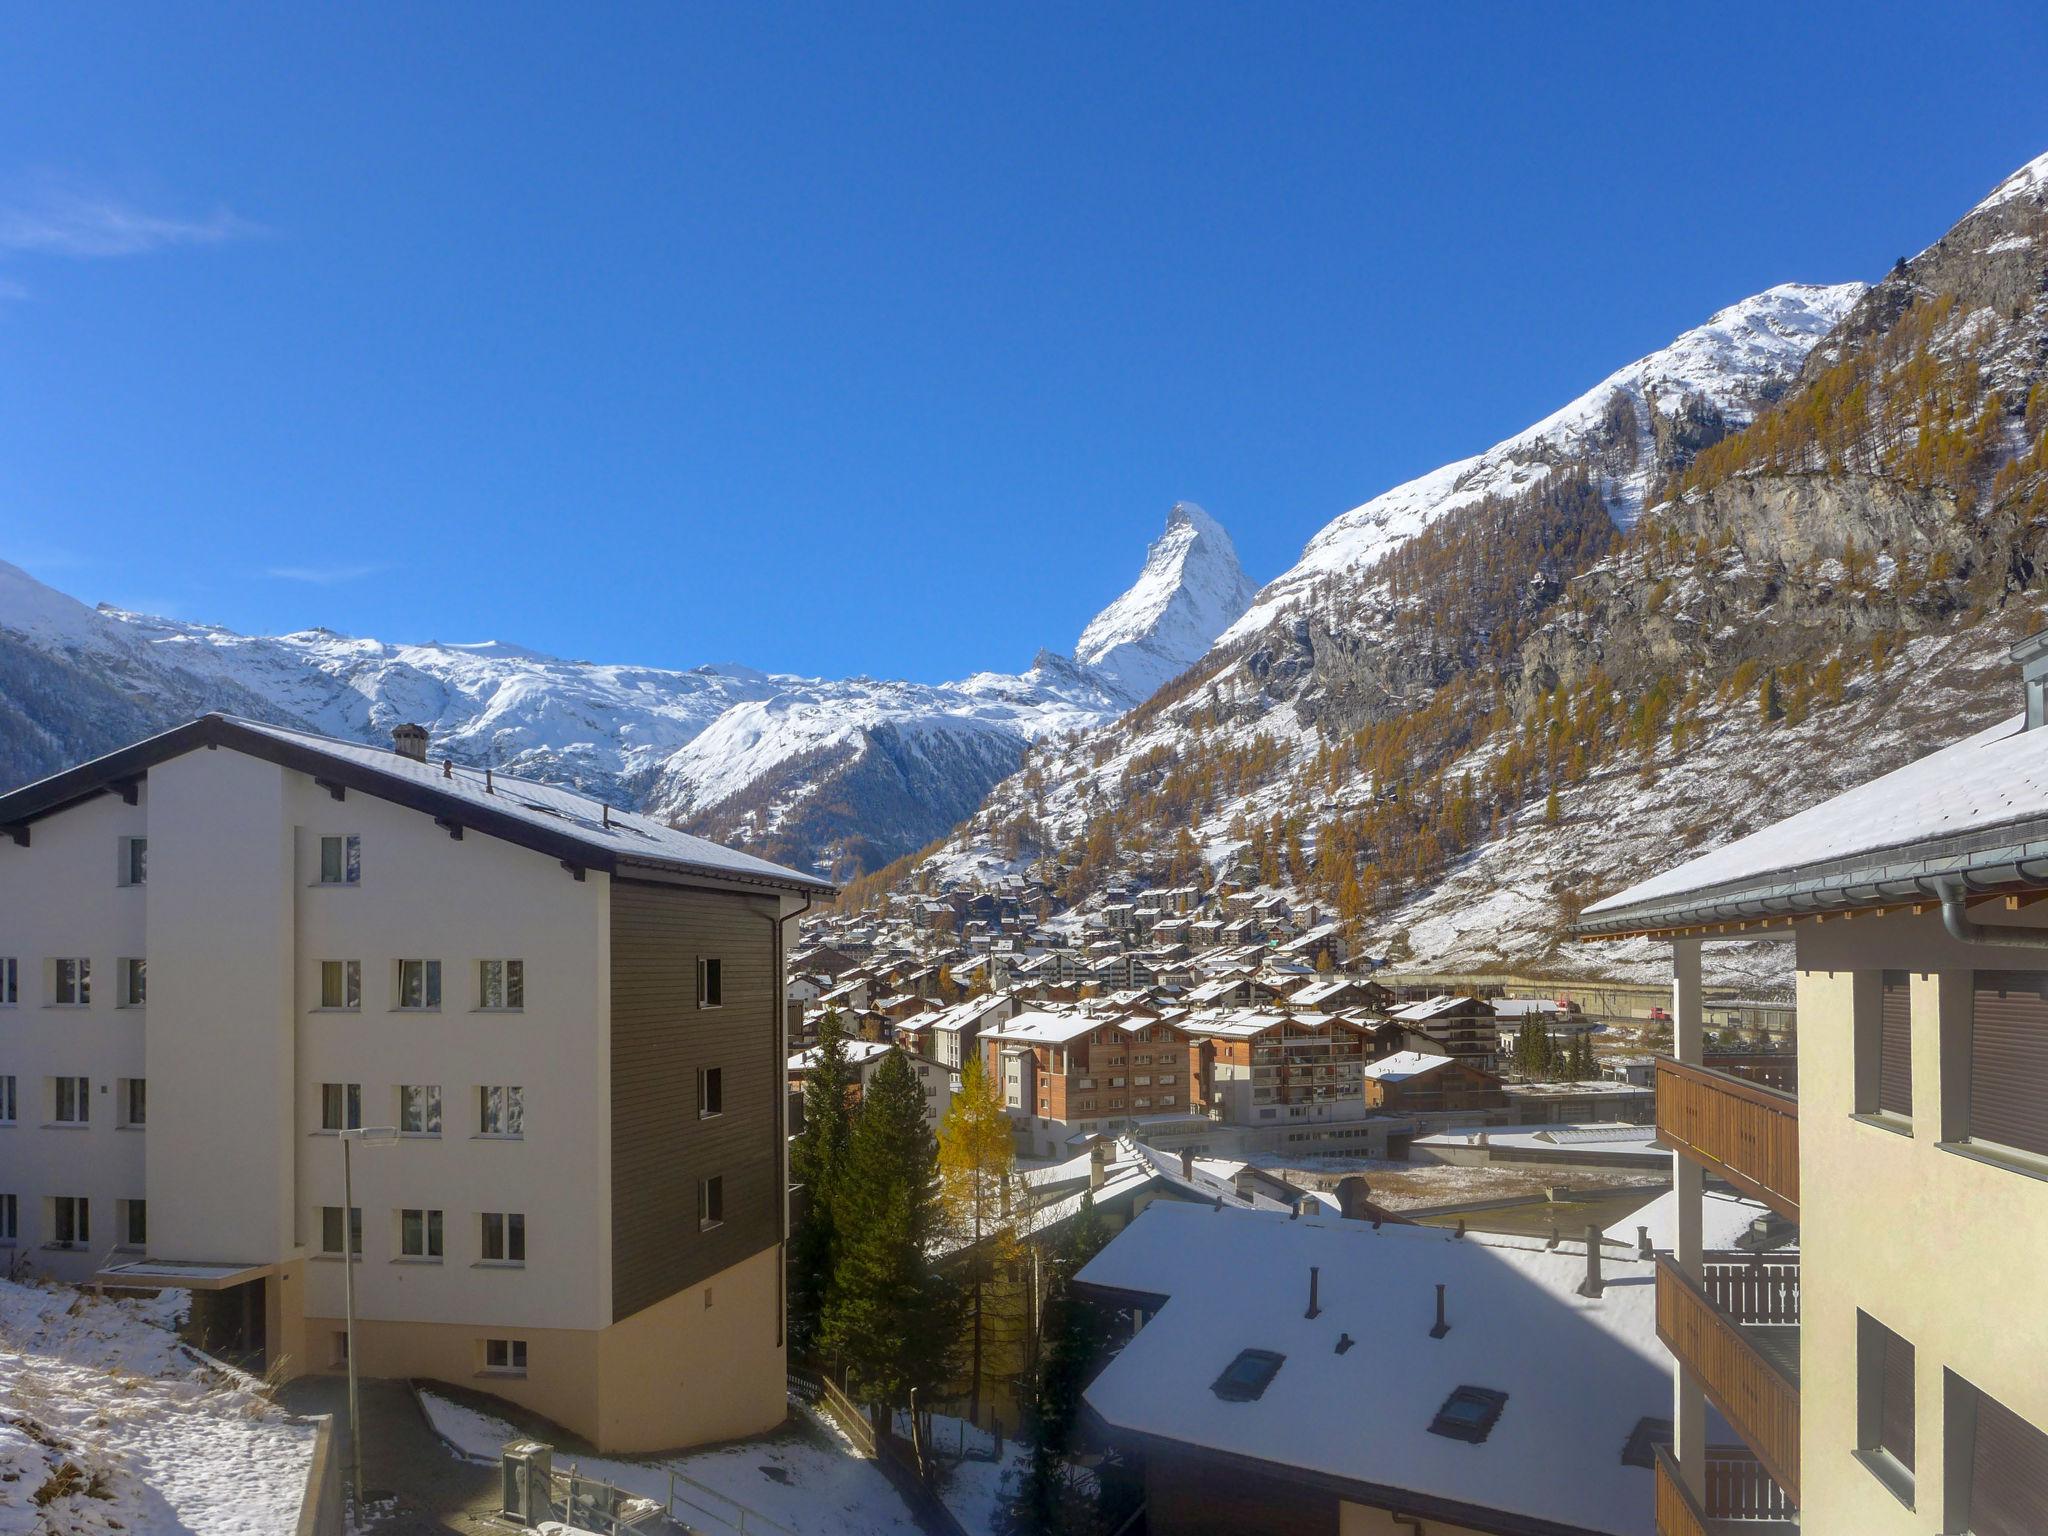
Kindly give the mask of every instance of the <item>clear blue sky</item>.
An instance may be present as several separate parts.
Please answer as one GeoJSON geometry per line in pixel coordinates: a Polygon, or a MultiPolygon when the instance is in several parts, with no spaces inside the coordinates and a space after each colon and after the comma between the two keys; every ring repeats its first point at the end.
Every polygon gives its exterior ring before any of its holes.
{"type": "Polygon", "coordinates": [[[576,657],[940,679],[1061,646],[1130,578],[1173,499],[1198,499],[1229,526],[1255,579],[1276,575],[1321,523],[1394,482],[1494,442],[1720,306],[1778,281],[1875,278],[2048,143],[2048,7],[1008,5],[1002,6],[507,5],[15,8],[0,70],[0,554],[74,593],[262,631],[318,624],[396,639],[509,639],[576,657]]]}

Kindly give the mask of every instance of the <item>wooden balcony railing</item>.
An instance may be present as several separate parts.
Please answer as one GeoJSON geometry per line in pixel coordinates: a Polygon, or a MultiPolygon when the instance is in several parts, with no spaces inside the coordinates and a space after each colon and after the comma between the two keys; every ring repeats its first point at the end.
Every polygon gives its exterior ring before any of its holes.
{"type": "Polygon", "coordinates": [[[1660,1139],[1745,1193],[1768,1204],[1792,1221],[1799,1220],[1798,1100],[1791,1095],[1706,1068],[1660,1056],[1657,1063],[1657,1125],[1660,1139]]]}
{"type": "Polygon", "coordinates": [[[1695,1372],[1708,1398],[1754,1450],[1768,1472],[1796,1505],[1799,1494],[1799,1390],[1796,1381],[1773,1363],[1667,1255],[1658,1260],[1656,1307],[1658,1334],[1675,1358],[1695,1372]]]}
{"type": "Polygon", "coordinates": [[[1762,1536],[1798,1530],[1798,1513],[1791,1500],[1745,1447],[1709,1447],[1704,1470],[1705,1499],[1696,1501],[1690,1494],[1670,1446],[1660,1446],[1656,1456],[1655,1519],[1658,1536],[1762,1536]]]}
{"type": "Polygon", "coordinates": [[[1660,1446],[1657,1452],[1655,1495],[1655,1525],[1658,1536],[1709,1536],[1709,1529],[1705,1515],[1686,1488],[1675,1460],[1668,1448],[1660,1446]]]}

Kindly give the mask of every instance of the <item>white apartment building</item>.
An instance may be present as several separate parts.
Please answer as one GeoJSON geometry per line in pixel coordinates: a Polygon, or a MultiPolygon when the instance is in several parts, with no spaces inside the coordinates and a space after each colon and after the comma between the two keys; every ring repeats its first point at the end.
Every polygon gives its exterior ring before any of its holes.
{"type": "Polygon", "coordinates": [[[785,1404],[781,1250],[785,1233],[783,967],[785,925],[829,885],[564,791],[427,760],[425,731],[401,726],[391,752],[214,714],[0,798],[0,1263],[80,1281],[189,1286],[210,1324],[289,1374],[342,1366],[345,1222],[357,1232],[357,1346],[364,1371],[467,1382],[524,1404],[610,1450],[647,1450],[753,1433],[781,1422],[785,1404]],[[354,1148],[354,1221],[342,1213],[342,1128],[394,1126],[396,1142],[354,1148]]]}

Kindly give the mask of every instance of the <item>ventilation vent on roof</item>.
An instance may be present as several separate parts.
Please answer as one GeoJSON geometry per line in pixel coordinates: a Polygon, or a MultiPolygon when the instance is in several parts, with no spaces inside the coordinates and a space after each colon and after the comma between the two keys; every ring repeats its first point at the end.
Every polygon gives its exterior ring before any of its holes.
{"type": "Polygon", "coordinates": [[[1499,1418],[1507,1400],[1507,1393],[1461,1384],[1444,1402],[1429,1427],[1431,1433],[1476,1444],[1485,1441],[1499,1418]]]}
{"type": "Polygon", "coordinates": [[[1251,1401],[1260,1398],[1284,1361],[1284,1355],[1259,1349],[1242,1350],[1211,1386],[1215,1395],[1227,1401],[1251,1401]]]}

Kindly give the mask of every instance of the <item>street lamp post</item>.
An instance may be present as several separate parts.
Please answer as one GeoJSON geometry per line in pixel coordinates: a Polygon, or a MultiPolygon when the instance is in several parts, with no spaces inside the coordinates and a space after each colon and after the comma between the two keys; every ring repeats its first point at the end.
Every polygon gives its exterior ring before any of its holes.
{"type": "Polygon", "coordinates": [[[352,1146],[357,1140],[374,1147],[394,1144],[398,1138],[396,1127],[353,1127],[339,1131],[343,1152],[344,1200],[342,1211],[345,1303],[345,1351],[347,1358],[349,1427],[352,1462],[352,1496],[358,1523],[361,1519],[363,1499],[363,1477],[362,1424],[359,1412],[354,1267],[359,1257],[352,1183],[352,1146]]]}

